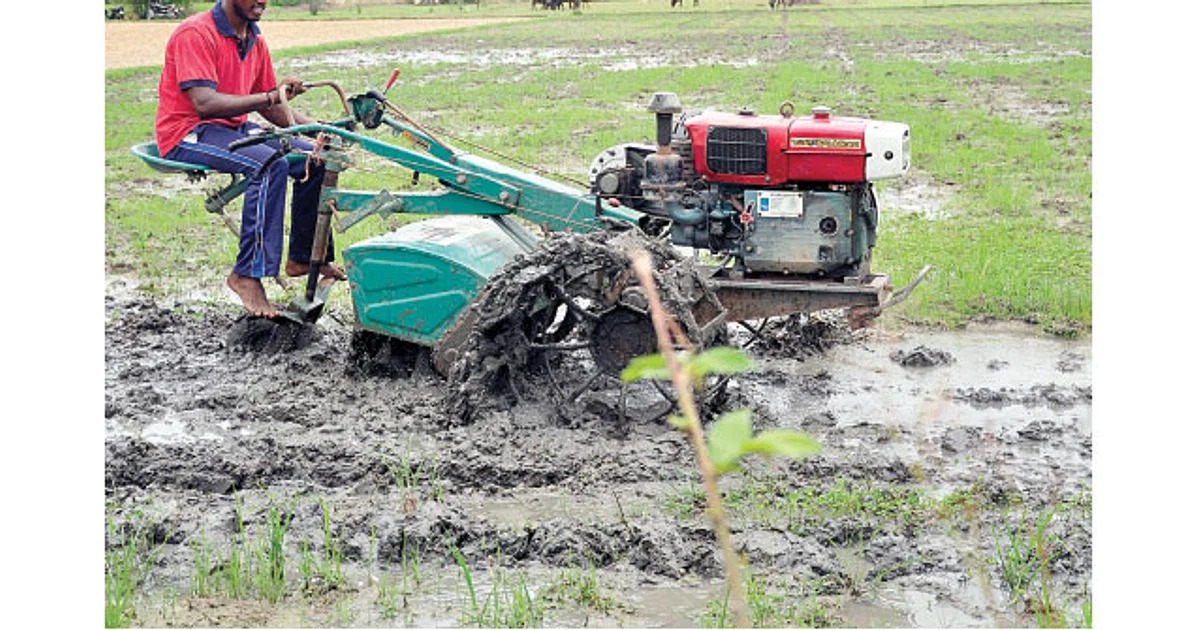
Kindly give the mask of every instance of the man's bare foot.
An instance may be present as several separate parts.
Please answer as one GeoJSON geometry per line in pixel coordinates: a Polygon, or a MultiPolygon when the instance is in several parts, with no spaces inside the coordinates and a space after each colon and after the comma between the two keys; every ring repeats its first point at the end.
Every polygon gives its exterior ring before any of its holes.
{"type": "Polygon", "coordinates": [[[247,311],[252,316],[272,318],[278,316],[278,310],[268,300],[263,286],[260,279],[251,277],[242,276],[232,271],[227,278],[227,285],[238,295],[247,311]]]}
{"type": "MultiPolygon", "coordinates": [[[[287,260],[285,267],[285,273],[290,277],[297,277],[307,275],[310,270],[310,264],[292,260],[287,260]]],[[[320,269],[320,275],[325,278],[331,278],[335,280],[346,280],[347,277],[344,271],[331,263],[324,263],[320,269]]]]}

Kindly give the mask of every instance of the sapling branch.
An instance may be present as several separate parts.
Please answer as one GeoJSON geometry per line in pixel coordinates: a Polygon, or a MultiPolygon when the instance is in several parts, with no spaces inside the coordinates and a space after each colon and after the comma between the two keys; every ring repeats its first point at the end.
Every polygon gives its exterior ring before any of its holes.
{"type": "MultiPolygon", "coordinates": [[[[659,349],[666,362],[673,385],[678,395],[678,404],[685,420],[683,427],[691,443],[703,478],[709,507],[708,512],[722,552],[730,603],[735,626],[748,628],[745,598],[740,575],[740,562],[733,546],[730,532],[717,482],[718,473],[710,458],[692,394],[693,386],[690,374],[682,368],[674,350],[671,331],[672,325],[660,300],[652,273],[649,255],[644,252],[633,252],[631,256],[632,266],[646,294],[659,349]]],[[[674,326],[676,340],[685,346],[689,345],[674,326]]]]}

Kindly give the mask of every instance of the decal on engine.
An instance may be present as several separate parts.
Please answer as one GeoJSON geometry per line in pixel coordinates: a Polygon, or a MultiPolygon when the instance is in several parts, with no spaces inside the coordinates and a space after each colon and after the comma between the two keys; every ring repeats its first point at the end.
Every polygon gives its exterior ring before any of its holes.
{"type": "Polygon", "coordinates": [[[758,198],[758,209],[760,216],[781,218],[801,217],[804,213],[804,196],[799,193],[778,193],[760,192],[758,198]]]}
{"type": "Polygon", "coordinates": [[[797,137],[789,139],[791,148],[824,149],[847,150],[860,150],[862,147],[862,139],[840,138],[811,138],[797,137]]]}

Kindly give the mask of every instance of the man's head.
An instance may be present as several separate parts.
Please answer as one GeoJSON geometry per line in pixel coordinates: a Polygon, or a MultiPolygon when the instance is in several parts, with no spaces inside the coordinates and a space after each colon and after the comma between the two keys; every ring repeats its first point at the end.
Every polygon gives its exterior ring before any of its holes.
{"type": "Polygon", "coordinates": [[[242,20],[249,22],[257,22],[262,16],[270,0],[223,0],[224,6],[232,8],[235,15],[242,20]]]}

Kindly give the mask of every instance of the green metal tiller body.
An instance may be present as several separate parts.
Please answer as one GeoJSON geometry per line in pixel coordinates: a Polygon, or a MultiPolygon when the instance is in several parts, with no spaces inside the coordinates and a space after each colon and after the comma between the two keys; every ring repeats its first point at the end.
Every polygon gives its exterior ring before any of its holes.
{"type": "MultiPolygon", "coordinates": [[[[523,252],[533,251],[541,240],[526,225],[536,226],[547,232],[600,230],[613,221],[636,225],[646,215],[609,199],[601,203],[596,195],[468,153],[457,151],[417,126],[386,115],[377,94],[349,99],[352,117],[330,123],[304,124],[274,130],[268,136],[320,135],[326,139],[322,153],[327,169],[342,170],[348,165],[344,152],[354,146],[409,171],[397,190],[361,191],[324,186],[321,205],[332,203],[336,210],[335,229],[341,233],[369,216],[405,213],[437,216],[355,244],[342,249],[358,326],[366,330],[425,346],[447,345],[447,336],[496,270],[523,252]],[[364,123],[370,130],[383,125],[415,147],[408,149],[352,130],[364,123]],[[409,183],[420,175],[438,181],[438,190],[415,190],[409,183]]],[[[730,322],[847,306],[873,317],[893,290],[886,275],[876,274],[869,283],[855,285],[790,278],[780,280],[712,278],[730,322]]],[[[203,176],[207,168],[162,160],[149,144],[136,146],[133,152],[157,170],[203,176]]],[[[209,196],[208,210],[218,212],[245,189],[245,180],[236,176],[229,186],[209,196]]]]}

